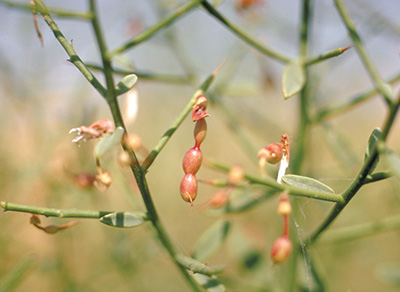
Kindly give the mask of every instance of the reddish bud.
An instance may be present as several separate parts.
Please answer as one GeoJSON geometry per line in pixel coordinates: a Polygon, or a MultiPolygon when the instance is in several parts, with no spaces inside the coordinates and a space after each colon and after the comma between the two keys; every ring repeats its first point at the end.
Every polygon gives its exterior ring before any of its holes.
{"type": "Polygon", "coordinates": [[[194,130],[194,136],[196,145],[199,147],[200,145],[204,140],[206,136],[207,130],[207,124],[205,119],[201,119],[197,121],[194,130]]]}
{"type": "Polygon", "coordinates": [[[234,185],[236,185],[240,183],[244,180],[244,174],[243,167],[239,165],[234,165],[230,170],[228,176],[229,180],[229,184],[234,185]]]}
{"type": "Polygon", "coordinates": [[[280,145],[276,143],[272,143],[270,144],[269,144],[258,152],[258,159],[267,161],[268,163],[275,164],[279,162],[282,159],[283,153],[281,145],[280,145]]]}
{"type": "Polygon", "coordinates": [[[279,203],[278,208],[278,214],[283,215],[281,216],[286,216],[292,213],[292,208],[289,200],[288,195],[287,193],[282,193],[279,203]]]}
{"type": "Polygon", "coordinates": [[[275,264],[283,263],[290,256],[292,249],[292,243],[288,236],[284,235],[280,237],[275,241],[271,250],[271,258],[275,264]]]}
{"type": "Polygon", "coordinates": [[[228,201],[230,196],[230,192],[226,191],[228,190],[224,190],[219,192],[218,192],[213,195],[210,201],[210,206],[213,208],[217,208],[225,205],[228,201]]]}
{"type": "Polygon", "coordinates": [[[184,157],[182,165],[184,170],[185,174],[196,174],[198,171],[201,165],[202,161],[202,154],[201,150],[197,147],[193,147],[187,151],[184,157]]]}
{"type": "Polygon", "coordinates": [[[99,172],[95,177],[94,185],[101,191],[104,191],[108,189],[112,182],[112,179],[110,174],[108,173],[110,172],[99,172]]]}
{"type": "Polygon", "coordinates": [[[84,189],[89,187],[92,186],[95,179],[95,176],[91,174],[79,174],[75,177],[74,181],[77,186],[84,189]]]}
{"type": "Polygon", "coordinates": [[[193,205],[193,201],[194,201],[197,195],[197,189],[198,185],[196,177],[192,174],[189,173],[184,176],[181,182],[180,187],[180,193],[184,201],[189,202],[193,205]]]}

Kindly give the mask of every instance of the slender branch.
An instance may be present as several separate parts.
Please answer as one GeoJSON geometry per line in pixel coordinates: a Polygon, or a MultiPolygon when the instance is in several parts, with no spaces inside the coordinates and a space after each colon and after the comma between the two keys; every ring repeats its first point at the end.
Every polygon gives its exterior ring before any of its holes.
{"type": "Polygon", "coordinates": [[[290,58],[286,57],[262,44],[255,39],[249,36],[246,32],[235,25],[226,18],[220,13],[210,4],[207,1],[203,0],[201,3],[204,8],[213,16],[229,29],[231,31],[244,41],[262,53],[275,59],[281,62],[286,63],[290,61],[290,58]]]}
{"type": "Polygon", "coordinates": [[[354,225],[341,228],[337,228],[329,231],[325,235],[317,244],[335,243],[340,242],[345,242],[358,239],[377,234],[378,233],[391,231],[400,229],[400,216],[396,215],[391,217],[376,221],[354,225]]]}
{"type": "MultiPolygon", "coordinates": [[[[62,10],[57,8],[48,8],[48,12],[55,15],[59,17],[63,17],[69,19],[83,19],[81,20],[91,19],[93,16],[91,12],[79,12],[67,11],[63,9],[62,10]]],[[[0,0],[0,4],[3,4],[12,7],[25,10],[32,12],[33,7],[34,8],[32,4],[26,4],[13,2],[4,0],[0,0]]]]}
{"type": "Polygon", "coordinates": [[[110,57],[112,57],[117,54],[124,52],[133,47],[139,44],[153,36],[159,31],[172,23],[180,17],[180,16],[185,15],[192,9],[199,5],[200,0],[192,0],[187,2],[175,11],[170,15],[164,19],[153,25],[148,29],[145,30],[128,42],[117,48],[108,53],[110,57]]]}
{"type": "Polygon", "coordinates": [[[345,25],[349,35],[352,40],[355,47],[361,59],[376,87],[378,92],[383,96],[386,102],[390,106],[392,106],[392,93],[390,88],[386,82],[382,79],[377,69],[371,60],[366,50],[358,33],[357,33],[355,25],[352,20],[342,0],[334,0],[335,4],[338,11],[345,25]]]}
{"type": "Polygon", "coordinates": [[[305,66],[308,66],[313,65],[332,58],[342,55],[345,51],[351,48],[351,46],[347,46],[349,47],[342,48],[338,48],[330,51],[326,53],[320,55],[316,57],[309,59],[307,59],[304,63],[305,66]]]}
{"type": "MultiPolygon", "coordinates": [[[[378,93],[378,90],[375,88],[356,96],[351,99],[345,103],[340,105],[335,106],[325,109],[321,109],[313,120],[317,122],[323,121],[350,110],[354,108],[358,105],[369,100],[378,93]]],[[[389,79],[388,83],[392,85],[400,81],[400,73],[396,74],[396,75],[389,79]]]]}
{"type": "Polygon", "coordinates": [[[389,133],[392,128],[397,113],[400,106],[400,95],[399,95],[394,106],[390,110],[383,125],[381,133],[378,138],[378,141],[373,148],[364,163],[355,179],[349,187],[344,191],[342,195],[345,203],[337,203],[335,207],[331,211],[327,217],[308,238],[308,244],[314,244],[321,235],[331,224],[338,216],[341,212],[360,189],[363,185],[369,182],[369,173],[379,157],[379,147],[383,147],[381,145],[385,143],[389,133]]]}
{"type": "Polygon", "coordinates": [[[72,42],[67,41],[67,40],[62,33],[59,28],[50,15],[48,10],[44,3],[40,0],[34,0],[35,5],[37,11],[41,14],[48,25],[53,32],[56,38],[64,49],[70,58],[69,61],[75,65],[82,74],[93,86],[103,97],[107,97],[107,91],[101,84],[87,67],[77,54],[73,47],[72,42]]]}
{"type": "MultiPolygon", "coordinates": [[[[8,202],[0,202],[0,206],[6,211],[12,211],[29,213],[34,214],[43,215],[48,217],[69,218],[78,218],[95,219],[99,219],[104,216],[111,213],[115,213],[115,211],[102,211],[90,210],[68,209],[63,209],[49,208],[27,205],[19,204],[8,202]]],[[[143,213],[143,218],[147,217],[145,213],[143,213]]]]}
{"type": "MultiPolygon", "coordinates": [[[[173,83],[186,84],[191,82],[193,80],[188,76],[184,76],[172,75],[162,74],[152,73],[137,71],[131,71],[127,70],[115,69],[113,67],[113,73],[120,75],[126,76],[127,75],[134,74],[141,80],[147,80],[165,82],[169,83],[173,83]]],[[[102,71],[105,69],[101,66],[93,64],[86,64],[87,67],[91,69],[102,71]]]]}
{"type": "MultiPolygon", "coordinates": [[[[307,197],[319,200],[334,202],[339,203],[345,202],[341,195],[337,194],[328,193],[306,189],[279,183],[274,179],[269,177],[260,177],[251,175],[247,173],[244,173],[244,178],[250,182],[250,183],[270,187],[278,191],[283,192],[283,191],[287,192],[291,195],[296,196],[307,197]]],[[[218,162],[214,160],[208,159],[206,163],[210,167],[228,173],[231,167],[224,164],[218,162]]]]}

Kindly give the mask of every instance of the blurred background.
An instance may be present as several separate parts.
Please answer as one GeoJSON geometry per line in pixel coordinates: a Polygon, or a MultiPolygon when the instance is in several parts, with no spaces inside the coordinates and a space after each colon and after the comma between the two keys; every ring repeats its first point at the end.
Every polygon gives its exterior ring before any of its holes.
{"type": "MultiPolygon", "coordinates": [[[[68,130],[111,116],[106,103],[73,65],[41,17],[37,20],[45,43],[43,47],[37,36],[31,11],[8,6],[6,0],[0,2],[0,200],[51,208],[129,211],[144,209],[132,175],[117,162],[118,149],[104,157],[102,164],[112,175],[113,183],[107,191],[101,192],[93,187],[82,189],[74,179],[77,174],[96,172],[93,151],[96,141],[89,141],[78,146],[70,141],[75,137],[68,130]]],[[[140,78],[135,86],[138,96],[138,117],[128,124],[129,131],[140,136],[146,148],[152,149],[201,84],[221,63],[225,62],[209,92],[219,102],[210,102],[207,137],[202,146],[203,155],[231,165],[239,164],[249,173],[258,174],[256,151],[269,143],[278,142],[282,133],[289,133],[292,149],[296,148],[299,105],[297,96],[284,100],[280,84],[283,65],[261,54],[239,39],[201,8],[196,8],[150,39],[115,59],[115,67],[123,70],[171,76],[176,81],[170,82],[140,78]]],[[[80,224],[54,235],[49,235],[29,224],[30,214],[7,212],[0,214],[0,278],[19,267],[27,267],[14,291],[181,291],[189,291],[187,285],[147,225],[132,229],[119,229],[100,224],[96,219],[78,220],[80,224]]],[[[209,261],[210,265],[226,264],[226,269],[219,277],[229,291],[286,291],[288,265],[272,266],[268,251],[282,230],[282,218],[276,214],[277,196],[242,213],[230,214],[208,212],[210,198],[220,189],[200,183],[198,196],[192,208],[180,198],[179,183],[183,176],[181,162],[186,151],[194,145],[192,120],[187,118],[151,166],[147,178],[154,201],[164,225],[180,250],[189,255],[200,235],[220,218],[231,221],[230,233],[222,248],[209,261]]],[[[352,241],[318,244],[308,251],[328,291],[398,291],[400,286],[400,232],[392,231],[352,241]]],[[[349,185],[361,166],[370,132],[384,122],[386,109],[382,99],[376,96],[356,108],[312,128],[301,174],[313,177],[341,192],[349,185]]],[[[285,55],[296,57],[299,45],[300,1],[278,0],[259,1],[247,9],[240,8],[240,1],[225,0],[217,8],[231,21],[259,40],[285,55]]],[[[400,73],[400,2],[396,0],[366,1],[344,1],[374,62],[385,81],[400,73]]],[[[341,104],[374,87],[354,48],[337,57],[314,66],[309,71],[313,103],[311,111],[341,104]]],[[[114,49],[177,8],[185,1],[98,1],[99,15],[109,49],[114,49]]],[[[397,214],[400,209],[399,182],[394,178],[365,186],[332,225],[332,229],[383,219],[397,214]]],[[[313,1],[309,56],[316,56],[351,43],[332,1],[313,1]]],[[[66,38],[72,41],[79,56],[88,64],[100,64],[99,54],[89,21],[54,16],[55,20],[66,38]]],[[[304,198],[297,200],[300,211],[294,220],[297,236],[303,239],[324,219],[333,204],[304,198]]],[[[65,1],[47,0],[46,5],[73,11],[88,11],[87,2],[75,0],[65,1]]],[[[304,259],[299,277],[305,290],[313,288],[310,264],[304,259]]],[[[227,178],[204,164],[196,177],[206,180],[227,178]]],[[[395,125],[389,139],[389,147],[399,153],[399,126],[395,125]]],[[[63,224],[73,220],[42,217],[42,225],[63,224]]],[[[239,196],[257,196],[264,191],[249,189],[237,191],[239,196]]],[[[268,166],[267,172],[275,177],[278,166],[268,166]]],[[[377,168],[384,171],[388,167],[383,163],[377,168]]],[[[28,5],[28,1],[9,1],[28,5]]],[[[94,71],[100,80],[104,80],[99,72],[94,71]]],[[[123,107],[126,98],[119,97],[123,107]]]]}

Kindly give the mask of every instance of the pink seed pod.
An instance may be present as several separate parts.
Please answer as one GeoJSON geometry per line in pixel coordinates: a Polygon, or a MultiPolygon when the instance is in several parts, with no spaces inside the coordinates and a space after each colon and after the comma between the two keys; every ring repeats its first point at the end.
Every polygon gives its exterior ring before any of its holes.
{"type": "Polygon", "coordinates": [[[206,136],[207,130],[207,124],[205,119],[201,119],[197,121],[195,125],[194,132],[195,143],[198,148],[200,145],[204,140],[206,136]]]}
{"type": "Polygon", "coordinates": [[[284,235],[280,237],[275,241],[271,250],[271,258],[275,264],[279,264],[285,262],[290,255],[292,250],[292,243],[290,239],[289,239],[287,235],[284,235]]]}
{"type": "Polygon", "coordinates": [[[193,202],[195,199],[197,195],[197,189],[198,185],[196,177],[192,174],[189,173],[184,176],[181,182],[180,187],[180,193],[184,201],[192,203],[191,204],[191,206],[193,206],[193,202]]]}
{"type": "Polygon", "coordinates": [[[201,165],[202,161],[202,154],[201,150],[197,147],[193,147],[187,151],[184,157],[182,165],[184,170],[185,174],[193,174],[193,175],[197,173],[201,165]]]}
{"type": "Polygon", "coordinates": [[[271,164],[275,164],[281,161],[283,155],[282,146],[276,143],[272,143],[270,144],[269,144],[258,152],[258,159],[260,160],[264,160],[271,164]]]}
{"type": "Polygon", "coordinates": [[[213,208],[218,208],[223,206],[227,204],[229,200],[230,196],[230,192],[227,190],[223,190],[214,194],[210,200],[210,207],[213,208]]]}

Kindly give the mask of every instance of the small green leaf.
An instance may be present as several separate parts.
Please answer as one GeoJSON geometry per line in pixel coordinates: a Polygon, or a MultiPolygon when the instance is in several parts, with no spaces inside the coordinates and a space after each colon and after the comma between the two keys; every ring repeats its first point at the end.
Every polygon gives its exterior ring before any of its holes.
{"type": "MultiPolygon", "coordinates": [[[[368,141],[368,146],[367,146],[364,158],[364,160],[367,160],[371,155],[374,148],[375,148],[381,134],[381,129],[379,128],[375,128],[371,134],[368,141]]],[[[378,157],[375,161],[375,162],[370,169],[369,173],[372,173],[376,167],[379,161],[379,155],[378,157]]]]}
{"type": "Polygon", "coordinates": [[[120,95],[125,93],[131,89],[133,88],[133,87],[136,83],[138,78],[137,77],[135,74],[131,74],[127,75],[119,82],[115,88],[117,95],[120,95]]]}
{"type": "Polygon", "coordinates": [[[114,213],[111,213],[104,216],[100,218],[100,222],[110,226],[124,228],[136,227],[144,223],[146,217],[145,214],[137,212],[138,213],[130,212],[118,212],[114,213]]]}
{"type": "Polygon", "coordinates": [[[195,273],[191,275],[200,285],[206,289],[206,291],[213,292],[224,292],[227,290],[226,289],[222,283],[214,276],[209,276],[202,274],[195,273]]]}
{"type": "Polygon", "coordinates": [[[97,145],[95,149],[95,155],[98,160],[101,157],[108,151],[113,147],[120,143],[124,133],[124,129],[121,127],[117,127],[112,134],[102,137],[97,145]]]}
{"type": "Polygon", "coordinates": [[[219,249],[223,243],[227,235],[229,230],[230,225],[229,221],[221,220],[215,223],[209,228],[205,231],[196,244],[193,252],[192,257],[200,261],[203,261],[207,259],[219,249]]]}
{"type": "Polygon", "coordinates": [[[390,167],[393,172],[393,174],[400,178],[400,156],[392,150],[386,149],[385,152],[385,156],[386,160],[390,167]]]}
{"type": "Polygon", "coordinates": [[[303,88],[305,84],[306,79],[306,75],[303,63],[298,60],[296,60],[288,63],[284,69],[282,76],[282,88],[285,100],[289,98],[300,92],[303,88]]]}
{"type": "Polygon", "coordinates": [[[288,174],[290,175],[285,175],[282,177],[282,181],[287,184],[293,186],[297,187],[314,191],[316,191],[335,194],[334,193],[333,189],[317,180],[312,178],[303,176],[296,175],[292,175],[288,174]]]}
{"type": "Polygon", "coordinates": [[[205,264],[193,258],[182,255],[177,255],[177,259],[180,265],[181,265],[190,271],[194,273],[199,273],[205,275],[211,276],[215,274],[219,273],[224,269],[220,266],[215,266],[213,267],[205,264]]]}

